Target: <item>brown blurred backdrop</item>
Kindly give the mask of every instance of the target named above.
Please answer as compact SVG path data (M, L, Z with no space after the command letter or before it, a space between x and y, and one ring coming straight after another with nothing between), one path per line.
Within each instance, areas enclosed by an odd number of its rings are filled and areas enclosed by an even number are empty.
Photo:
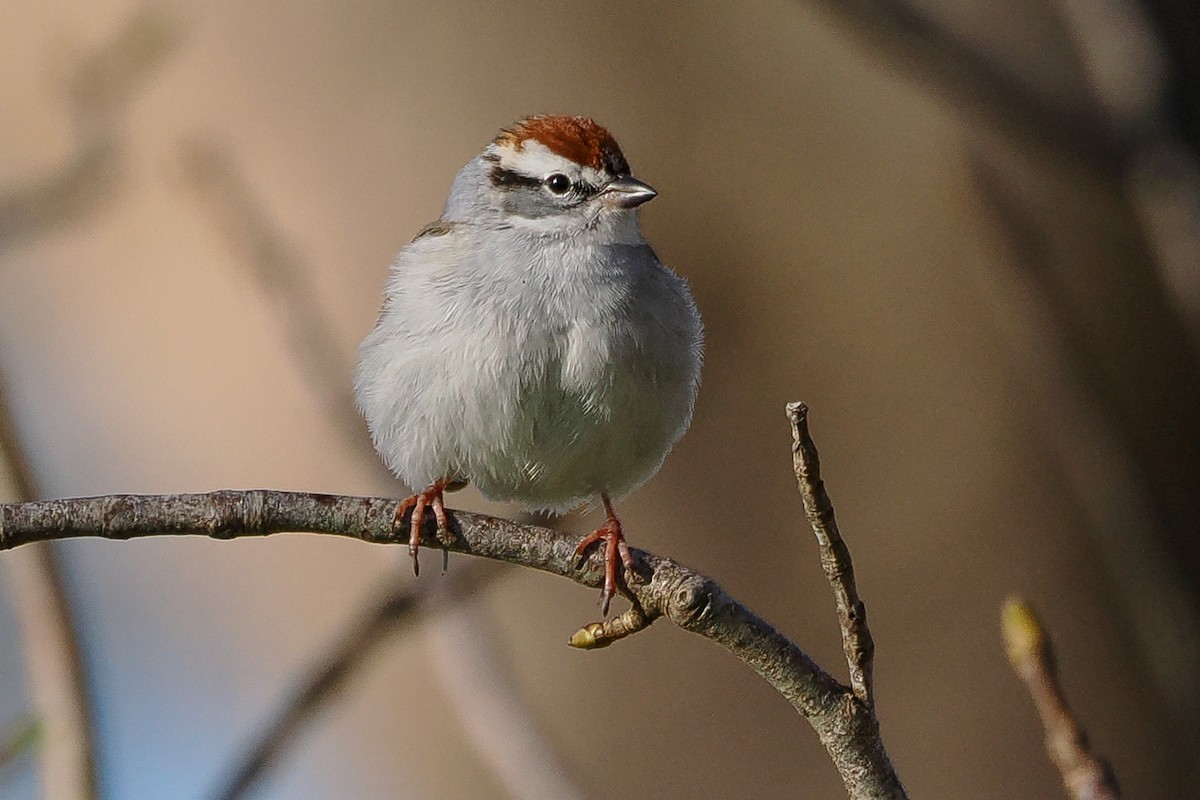
M530 112L589 114L614 130L636 172L662 193L642 216L649 240L692 285L708 327L707 361L695 423L658 477L621 505L631 541L705 571L842 676L834 613L791 475L784 402L805 399L876 638L879 711L889 751L914 798L1062 797L1029 701L1005 664L996 622L1003 597L1021 591L1039 607L1056 640L1069 696L1131 798L1185 798L1200 794L1198 369L1197 185L1186 44L1195 11L1119 0L695 3L231 2L156 4L5 1L0 39L0 362L12 424L40 493L50 496L257 487L398 495L343 408L356 343L373 323L391 256L439 211L455 172L503 126ZM75 542L60 549L95 694L100 785L106 798L199 798L214 788L316 654L326 649L389 572L411 582L400 552L303 535L256 541ZM522 707L583 797L842 797L839 780L810 729L763 681L713 645L662 625L597 654L569 651L566 636L596 614L594 593L542 575L518 572L492 582L469 606L509 679L499 690ZM268 777L261 798L511 797L479 742L470 703L455 702L453 669L482 656L467 637L439 639L437 615L388 640ZM30 708L16 593L0 601L0 727ZM0 771L0 796L38 797L34 759ZM512 514L465 492L454 505Z

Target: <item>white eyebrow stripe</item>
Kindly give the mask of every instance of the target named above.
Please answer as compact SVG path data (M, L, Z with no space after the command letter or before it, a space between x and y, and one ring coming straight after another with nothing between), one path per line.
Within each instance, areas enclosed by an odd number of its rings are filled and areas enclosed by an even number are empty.
M605 171L578 164L552 151L542 143L535 140L525 140L520 149L504 145L491 144L488 148L488 152L495 156L500 167L528 176L541 178L554 172L562 172L575 182L580 180L595 187L603 187L612 179L612 175Z
M581 166L555 153L541 143L533 140L526 140L520 149L502 146L492 145L488 147L498 158L498 162L501 167L529 176L543 176L555 172L562 172L571 177L580 176Z

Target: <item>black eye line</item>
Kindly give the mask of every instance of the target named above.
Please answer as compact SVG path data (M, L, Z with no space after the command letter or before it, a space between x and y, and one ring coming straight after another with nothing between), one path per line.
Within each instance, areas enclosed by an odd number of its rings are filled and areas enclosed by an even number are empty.
M538 188L543 183L540 179L528 176L502 167L497 164L490 170L490 177L493 184L498 188L509 189L524 187Z
M488 159L493 165L489 171L489 176L494 186L503 190L540 189L546 186L546 179L540 179L502 167L497 163L498 159ZM570 181L569 189L560 195L552 193L556 197L567 201L565 207L574 207L582 204L600 192L599 187L585 181Z

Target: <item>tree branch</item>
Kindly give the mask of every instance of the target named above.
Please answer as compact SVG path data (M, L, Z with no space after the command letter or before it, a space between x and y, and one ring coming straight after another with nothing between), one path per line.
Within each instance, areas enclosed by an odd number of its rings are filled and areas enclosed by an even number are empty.
M572 637L572 645L601 647L665 617L685 630L706 637L733 653L777 689L812 725L842 777L851 800L904 800L907 796L884 749L873 707L855 689L842 685L785 636L725 592L713 580L664 557L633 548L636 575L624 586L633 608L615 619L591 624ZM92 537L121 540L161 535L201 535L219 539L258 536L291 531L343 536L375 544L406 544L410 535L407 521L394 525L396 499L258 490L225 490L205 494L119 495L0 505L0 551L37 541ZM593 554L576 569L576 536L485 515L453 511L445 548L449 551L514 563L567 578L596 589L603 583L601 557ZM838 552L829 531L832 518L815 466L815 449L803 423L803 406L788 407L807 468L797 471L803 494L825 500L817 506L832 555L822 558L838 565L833 580L839 604L861 612L844 546ZM852 631L842 633L859 687L869 699L869 639L861 614L848 614ZM438 541L430 519L426 541Z
M1025 684L1033 699L1045 731L1046 748L1052 761L1059 770L1068 793L1073 800L1121 800L1115 777L1106 762L1090 753L1086 733L1067 704L1058 675L1050 641L1033 610L1020 598L1009 598L1002 610L1002 627L1008 658L1018 676Z
M838 529L832 504L821 478L818 454L808 430L806 404L789 402L786 409L793 431L793 467L808 519L818 542L822 569L833 590L844 652L849 670L850 686L856 698L869 707L873 706L873 669L874 643L867 624L865 605L858 596L850 553Z

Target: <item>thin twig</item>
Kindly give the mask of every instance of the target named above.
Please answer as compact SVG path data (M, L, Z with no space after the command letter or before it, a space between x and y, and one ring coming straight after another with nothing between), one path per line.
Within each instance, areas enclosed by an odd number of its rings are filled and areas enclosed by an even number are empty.
M808 429L807 406L802 403L789 403L786 408L793 432L793 467L808 519L818 542L822 569L833 591L842 639L843 650L848 664L850 686L856 697L869 708L873 706L873 670L874 642L868 627L865 606L857 592L850 553L838 529L832 504L821 478L818 454Z
M1002 610L1002 627L1008 658L1018 676L1025 684L1032 697L1045 732L1046 746L1049 756L1062 775L1064 785L1073 800L1119 800L1120 794L1115 778L1107 763L1090 752L1086 734L1067 703L1058 675L1051 643L1040 622L1030 606L1016 597L1007 600Z
M800 648L706 577L670 560L634 548L636 575L627 585L631 602L648 624L664 616L682 628L710 639L739 657L780 692L813 726L843 779L851 800L907 798L882 743L874 711L814 662ZM394 525L397 500L258 490L226 491L203 494L163 495L121 495L0 505L0 551L36 541L91 536L119 540L160 535L201 535L222 539L295 531L336 535L379 544L407 544L408 524ZM601 559L593 554L576 570L575 536L474 513L452 512L450 551L514 563L565 577L597 589L603 582ZM602 623L595 643L606 644ZM432 519L428 536L433 539Z

